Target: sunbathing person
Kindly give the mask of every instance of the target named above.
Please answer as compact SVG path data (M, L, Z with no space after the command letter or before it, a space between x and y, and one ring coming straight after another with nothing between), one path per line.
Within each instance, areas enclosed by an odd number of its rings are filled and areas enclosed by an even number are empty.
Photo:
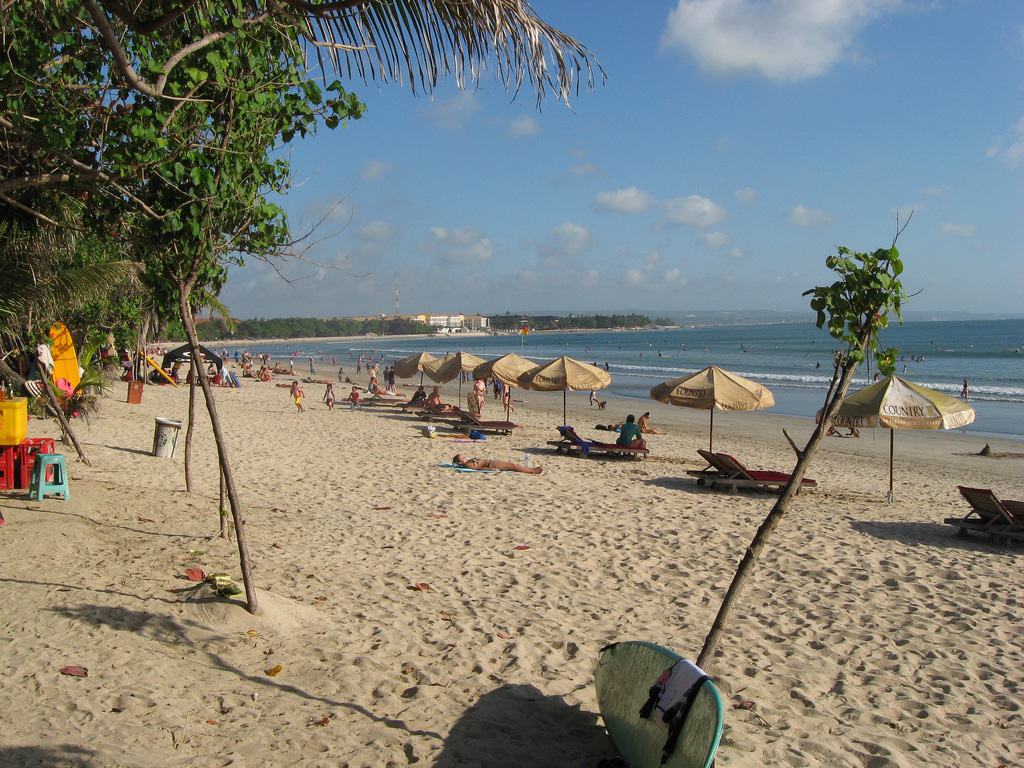
M642 434L663 434L650 426L650 412L646 412L637 420L637 424Z
M541 466L533 467L529 467L512 462L488 459L482 459L472 458L460 453L455 455L452 462L455 466L470 469L487 469L499 471L508 471L532 474L541 474L543 470Z
M426 400L426 407L436 412L455 412L458 410L456 406L444 403L441 397L438 386L434 386L431 393Z

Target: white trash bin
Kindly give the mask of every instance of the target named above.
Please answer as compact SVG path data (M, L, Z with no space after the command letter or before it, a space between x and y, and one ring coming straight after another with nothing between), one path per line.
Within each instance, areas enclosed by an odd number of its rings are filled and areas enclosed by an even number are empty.
M179 420L160 417L156 417L155 422L155 427L152 454L157 457L164 458L173 458L179 433L183 423Z

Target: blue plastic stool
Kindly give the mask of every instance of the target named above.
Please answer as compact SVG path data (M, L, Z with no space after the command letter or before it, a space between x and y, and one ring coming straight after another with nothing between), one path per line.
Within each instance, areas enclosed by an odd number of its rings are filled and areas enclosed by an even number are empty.
M65 458L63 454L38 454L35 459L30 487L30 496L40 501L47 495L60 494L65 501L69 500L70 494ZM47 467L52 467L52 481L47 480Z

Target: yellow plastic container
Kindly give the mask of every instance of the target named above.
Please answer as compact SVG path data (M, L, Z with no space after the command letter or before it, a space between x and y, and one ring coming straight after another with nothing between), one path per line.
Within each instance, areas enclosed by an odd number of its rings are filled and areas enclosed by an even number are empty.
M27 398L19 397L0 401L0 446L18 445L27 437L28 427L28 419Z

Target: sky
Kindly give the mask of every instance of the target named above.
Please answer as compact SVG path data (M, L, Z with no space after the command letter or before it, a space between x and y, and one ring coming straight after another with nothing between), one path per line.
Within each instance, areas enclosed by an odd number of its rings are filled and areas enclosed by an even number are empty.
M274 269L259 263L233 268L222 298L237 317L340 316L396 312L396 275L401 313L758 310L798 311L807 307L802 291L831 280L823 261L838 244L865 251L890 245L898 215L914 217L899 242L912 311L1024 313L1024 2L1014 0L652 0L636 3L534 1L538 15L587 45L601 63L607 79L563 104L549 97L538 111L533 92L507 93L493 71L462 92L448 79L431 95L413 95L406 85L344 81L367 105L364 118L289 145L294 185L282 202L295 233L318 225L303 258Z

